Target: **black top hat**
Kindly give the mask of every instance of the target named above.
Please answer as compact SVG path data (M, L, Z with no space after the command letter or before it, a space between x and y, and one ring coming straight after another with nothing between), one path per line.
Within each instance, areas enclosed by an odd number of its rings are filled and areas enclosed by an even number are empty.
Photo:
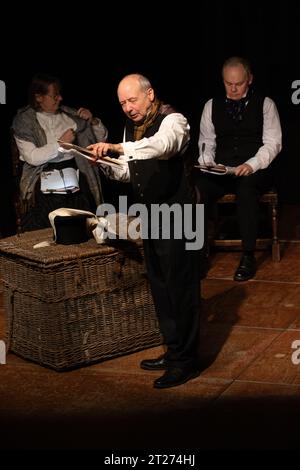
M82 243L88 241L89 237L87 226L87 215L81 214L76 215L65 216L57 215L55 216L54 221L56 232L56 243L65 245Z

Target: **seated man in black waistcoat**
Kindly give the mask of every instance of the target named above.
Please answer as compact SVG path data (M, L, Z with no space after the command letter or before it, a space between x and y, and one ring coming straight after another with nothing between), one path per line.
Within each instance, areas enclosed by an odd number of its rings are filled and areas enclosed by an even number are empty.
M106 156L110 152L116 153L123 164L121 169L102 166L108 177L126 182L131 181L135 200L147 209L147 222L150 231L153 222L152 207L155 211L155 204L170 207L176 202L181 208L191 201L184 169L184 155L190 140L189 125L185 117L176 111L169 105L164 104L158 100L148 79L140 74L131 74L122 79L118 87L118 98L123 110L127 117L122 144L101 143L89 146L96 157ZM170 237L165 237L161 234L166 227L162 220L153 228L157 229L158 237L143 236L145 259L149 280L160 327L167 349L165 354L159 358L143 360L140 367L147 370L166 370L162 376L154 381L154 388L173 387L184 383L200 374L197 356L200 299L200 273L199 250L187 249L185 233L179 237L174 236L177 227L175 222L170 218ZM178 225L184 225L181 217Z
M222 73L226 96L210 99L204 106L200 124L199 149L200 153L199 164L208 166L219 164L234 167L233 175L218 175L210 174L199 171L196 176L196 183L200 191L202 202L207 203L218 198L227 193L235 193L237 197L237 218L242 244L243 251L239 265L234 275L234 281L245 281L253 277L256 271L256 260L254 254L258 230L259 208L259 200L260 194L268 190L271 184L271 170L269 166L281 149L281 127L276 105L270 98L262 96L255 92L251 86L253 79L249 63L246 59L239 57L231 57L223 64Z
M83 147L98 141L105 141L107 137L107 130L99 118L94 117L87 108L74 109L61 105L62 98L60 81L55 77L43 74L37 74L33 78L29 87L29 105L19 110L14 118L12 127L14 136L19 150L20 159L23 163L20 184L20 195L23 208L21 226L24 231L44 228L51 225L48 218L49 212L61 207L88 210L94 212L97 206L103 201L99 169L90 165L85 159L61 148L56 140L62 140L69 143L77 143Z

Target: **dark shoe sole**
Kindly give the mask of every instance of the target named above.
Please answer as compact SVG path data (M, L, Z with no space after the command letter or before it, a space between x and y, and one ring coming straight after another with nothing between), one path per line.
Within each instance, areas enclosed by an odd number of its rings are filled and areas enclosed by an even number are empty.
M234 281L239 282L244 282L249 280L253 278L254 278L255 274L251 275L250 275L242 278L234 276Z
M169 388L181 385L189 381L190 380L195 378L199 376L200 375L200 371L195 371L186 377L182 380L175 383L169 384L160 384L155 381L153 385L155 389L156 388L161 389L165 388Z
M154 366L149 366L141 364L140 363L140 368L144 370L148 370L152 371L159 370L166 370L167 368L167 366L165 365L158 366L158 365L156 366L152 365Z

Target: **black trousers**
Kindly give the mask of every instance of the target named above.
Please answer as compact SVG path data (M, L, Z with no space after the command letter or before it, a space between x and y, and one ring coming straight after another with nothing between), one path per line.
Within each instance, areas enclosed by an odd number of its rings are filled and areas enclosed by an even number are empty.
M199 251L185 250L185 239L157 240L149 239L144 241L145 260L150 284L159 323L167 348L165 357L171 366L180 367L197 367L197 352L199 329L200 305L200 272Z
M229 175L211 175L199 172L195 176L195 182L200 192L202 200L206 207L206 213L210 203L215 201L220 197L228 193L235 193L237 198L236 200L237 208L237 219L241 237L243 250L248 251L255 250L257 236L258 232L259 210L259 199L261 194L269 189L272 181L270 168L258 171L248 176L237 177Z

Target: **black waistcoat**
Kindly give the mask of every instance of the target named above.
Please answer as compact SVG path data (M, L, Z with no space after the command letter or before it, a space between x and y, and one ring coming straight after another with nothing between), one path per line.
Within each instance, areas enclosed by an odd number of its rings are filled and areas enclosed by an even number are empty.
M220 163L231 166L236 166L243 163L247 160L255 155L259 147L263 145L262 139L263 127L263 108L264 98L258 95L253 94L243 112L241 120L234 121L227 111L224 97L222 98L214 98L212 105L212 121L215 128L216 136L216 154L215 159L216 163Z
M187 187L184 171L183 156L178 154L167 160L151 159L129 161L130 180L133 188L134 197L137 202L147 204L156 203L158 204L163 203L172 204L175 202L188 202L189 193ZM157 132L163 119L169 114L173 112L172 108L164 105L164 112L158 116L153 125L146 130L144 137L151 137ZM126 141L134 141L134 125L132 121L128 120L125 127L126 133Z

